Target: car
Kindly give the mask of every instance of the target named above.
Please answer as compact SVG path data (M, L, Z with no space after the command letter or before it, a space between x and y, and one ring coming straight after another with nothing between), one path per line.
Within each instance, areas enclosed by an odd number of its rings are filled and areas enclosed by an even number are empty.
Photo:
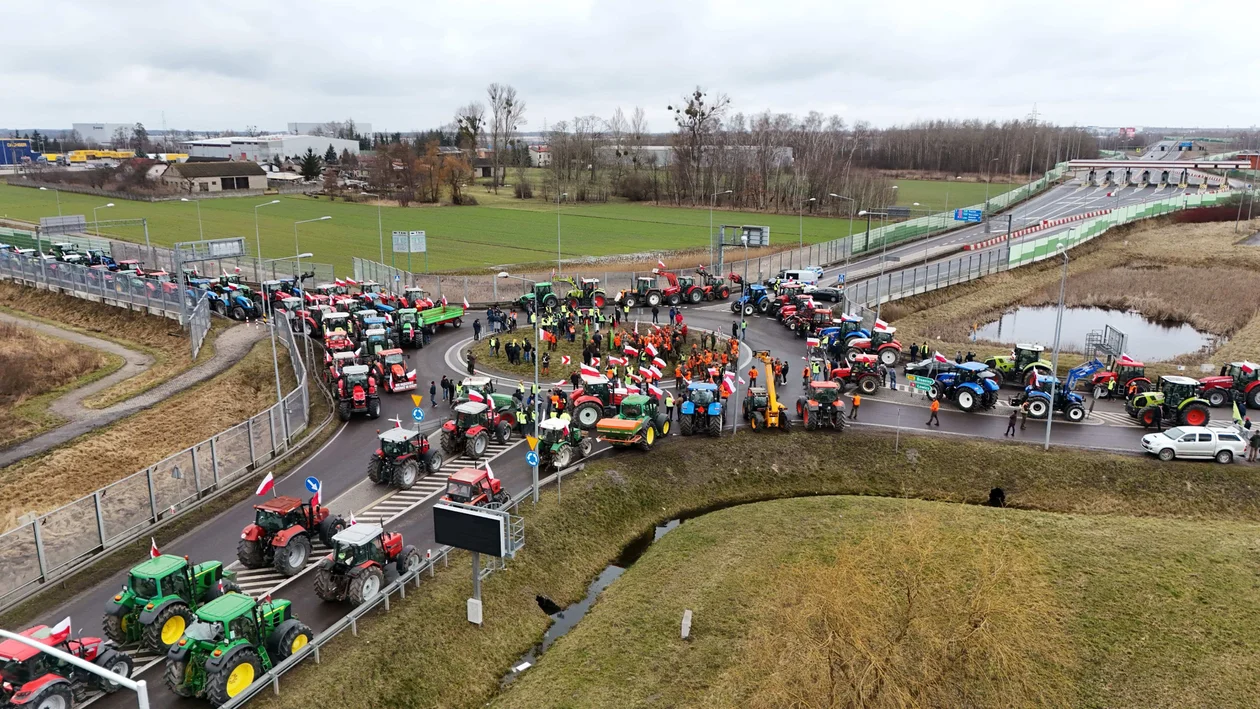
M905 374L910 375L923 376L931 378L935 378L937 375L953 369L956 364L952 361L941 362L931 357L917 362L909 363L905 366Z
M1247 443L1242 433L1234 426L1224 427L1178 426L1159 432L1144 435L1141 440L1144 449L1164 461L1170 461L1176 458L1195 459L1214 459L1220 463L1227 464L1245 453Z
M843 288L838 286L829 286L819 287L807 285L804 289L804 293L811 296L817 301L826 301L835 303L843 301Z

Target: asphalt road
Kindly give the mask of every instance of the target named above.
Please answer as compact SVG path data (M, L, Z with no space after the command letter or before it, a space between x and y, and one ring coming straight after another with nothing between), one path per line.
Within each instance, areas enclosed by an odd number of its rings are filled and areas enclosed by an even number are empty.
M307 497L302 482L307 475L320 478L329 507L338 515L353 512L360 521L383 521L387 529L402 531L406 543L425 551L434 547L430 509L443 490L446 476L472 461L448 461L440 475L426 478L405 494L367 482L364 471L369 456L376 447L376 429L392 426L392 417L411 427L412 397L404 393L383 395L383 416L375 421L357 417L342 426L325 446L275 486L278 494ZM189 556L195 562L217 558L233 565L240 531L253 520L252 497L187 534L162 546L163 553ZM1130 423L1119 406L1100 402L1096 413L1082 425L1055 420L1052 439L1054 444L1121 451L1139 451L1141 430ZM426 418L419 430L428 433L437 429L450 411L439 402L427 402L428 382L445 374L463 376L457 355L472 334L470 328L440 331L429 347L411 353L411 363L418 371ZM242 572L246 592L259 596L269 593L292 600L297 616L318 632L345 614L348 605L322 602L314 595L310 573L286 580L269 571ZM857 426L842 435L862 435L865 428L924 431L928 405L922 398L882 389L877 395L864 398ZM747 380L748 349L765 349L795 365L780 395L790 408L802 391L800 372L805 346L772 318L753 316L750 320L740 375ZM100 620L105 601L125 580L125 572L85 589L63 605L44 614L39 620L50 625L66 616L72 617L76 634L101 635ZM1099 208L1116 197L1101 197L1096 189L1061 185L1021 207L1033 219L1051 218ZM1006 404L990 414L965 414L945 404L940 411L941 426L930 429L932 434L1001 438L1005 427ZM508 447L496 446L491 451L494 472L513 495L529 487L531 472L524 459L527 448L519 438ZM160 658L142 658L138 664L151 687L152 707L205 706L201 701L181 700L162 687ZM690 326L729 333L733 318L727 302L684 309ZM888 249L890 253L921 251L925 246L960 243L988 238L980 226L914 244ZM96 702L98 707L135 706L129 692L121 692ZM1017 440L1039 441L1045 423L1031 423ZM1135 190L1119 197L1121 205L1151 197ZM734 435L756 435L741 426ZM850 269L875 261L866 259L850 265ZM1003 390L1004 399L1015 390ZM596 454L607 451L601 444Z

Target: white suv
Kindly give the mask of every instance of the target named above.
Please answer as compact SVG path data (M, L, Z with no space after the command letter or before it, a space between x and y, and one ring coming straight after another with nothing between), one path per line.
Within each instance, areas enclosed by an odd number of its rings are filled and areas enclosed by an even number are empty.
M1145 450L1158 456L1160 460L1170 461L1176 458L1199 459L1214 459L1220 463L1227 464L1232 462L1235 457L1243 456L1247 445L1243 435L1234 427L1213 428L1193 426L1181 426L1168 429L1162 432L1148 434L1142 437L1142 445Z

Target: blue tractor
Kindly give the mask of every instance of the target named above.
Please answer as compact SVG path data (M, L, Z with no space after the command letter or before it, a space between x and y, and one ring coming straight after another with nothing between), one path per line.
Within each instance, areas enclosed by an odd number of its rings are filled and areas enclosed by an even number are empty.
M991 409L997 404L1000 386L993 371L986 365L980 362L964 362L938 375L927 394L934 399L947 399L953 401L963 412L970 412Z
M861 326L861 317L850 315L843 315L840 319L835 321L836 325L819 330L815 336L821 339L826 336L829 353L837 360L844 358L847 351L847 343L853 339L870 339L870 332Z
M1012 398L1010 402L1012 406L1022 406L1026 401L1029 417L1040 419L1047 417L1052 410L1062 413L1070 422L1080 422L1085 418L1086 413L1084 397L1074 391L1077 382L1087 378L1105 366L1099 360L1094 359L1070 370L1065 382L1051 376L1038 376L1035 383L1025 387L1024 391ZM1053 384L1054 391L1053 402L1050 393Z
M766 286L758 284L746 285L743 295L733 302L731 308L733 312L744 316L751 315L755 312L764 314L769 310L772 300L771 295Z
M680 405L680 430L682 435L687 436L696 433L707 433L712 436L719 436L724 419L724 403L719 394L717 385L711 383L693 382L687 387L686 398Z

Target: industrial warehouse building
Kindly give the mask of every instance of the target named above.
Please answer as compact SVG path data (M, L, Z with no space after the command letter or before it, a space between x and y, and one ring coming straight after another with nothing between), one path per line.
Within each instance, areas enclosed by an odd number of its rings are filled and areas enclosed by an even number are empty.
M219 161L215 162L195 162L171 164L161 176L162 182L178 187L180 191L189 193L246 190L265 190L268 185L266 172L257 163L245 161Z
M262 163L270 163L277 158L282 161L299 159L309 148L322 158L331 144L338 157L346 150L353 155L359 154L359 141L318 136L277 134L260 136L236 136L195 140L183 142L184 151L193 157L226 159Z

